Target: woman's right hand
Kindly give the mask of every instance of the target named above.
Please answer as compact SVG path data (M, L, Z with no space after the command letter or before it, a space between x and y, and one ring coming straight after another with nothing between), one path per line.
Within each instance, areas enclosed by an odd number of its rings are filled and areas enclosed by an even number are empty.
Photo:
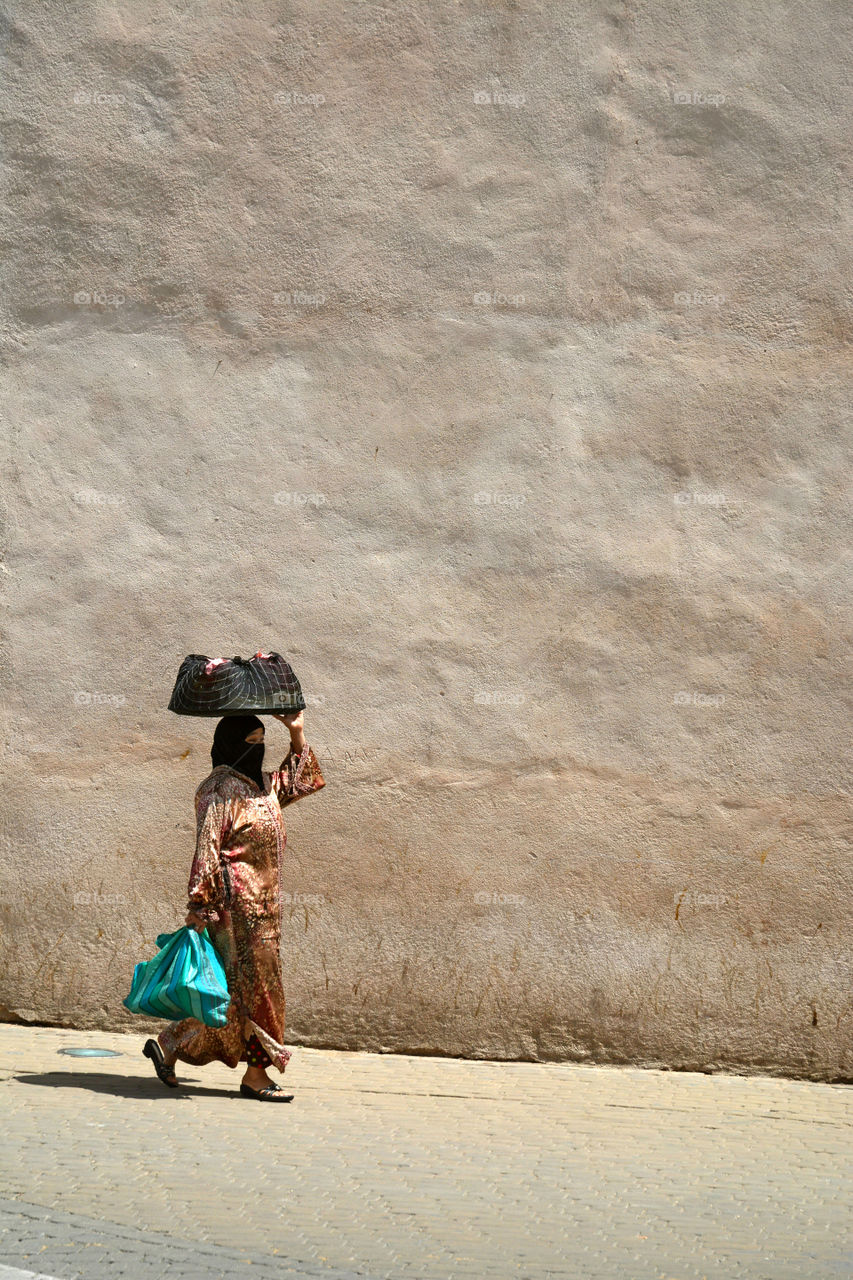
M195 912L191 911L186 915L185 924L190 927L194 928L200 933L206 926L206 922L198 915Z

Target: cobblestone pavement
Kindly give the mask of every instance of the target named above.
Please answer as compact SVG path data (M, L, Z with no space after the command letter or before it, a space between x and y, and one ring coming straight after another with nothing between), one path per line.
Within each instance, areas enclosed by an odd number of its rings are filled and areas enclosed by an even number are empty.
M146 1037L5 1025L0 1025L0 1093L4 1133L0 1169L0 1280L22 1280L27 1273L64 1280L177 1276L192 1280L254 1276L335 1280L455 1280L460 1277L530 1280L835 1280L853 1275L850 1233L853 1094L848 1087L779 1080L549 1064L501 1063L296 1049L282 1082L296 1095L292 1104L260 1104L238 1096L239 1074L219 1064L197 1069L178 1063L179 1091L162 1087L140 1050ZM120 1049L122 1057L84 1060L57 1054L71 1045Z

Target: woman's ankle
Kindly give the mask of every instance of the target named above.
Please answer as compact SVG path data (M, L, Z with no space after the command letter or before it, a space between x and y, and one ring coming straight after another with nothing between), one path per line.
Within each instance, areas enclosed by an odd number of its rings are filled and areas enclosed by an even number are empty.
M264 1068L248 1066L243 1077L243 1082L253 1087L255 1087L271 1082Z

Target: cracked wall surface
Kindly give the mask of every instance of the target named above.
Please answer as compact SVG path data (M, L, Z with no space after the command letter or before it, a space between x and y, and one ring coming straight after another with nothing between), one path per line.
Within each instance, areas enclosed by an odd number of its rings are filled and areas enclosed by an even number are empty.
M305 726L329 785L289 811L283 956L289 1042L333 1047L766 1071L850 1079L849 545L849 119L843 106L852 17L841 5L586 3L213 4L50 2L3 7L4 715L0 1017L94 1028L145 1028L120 1003L157 934L180 926L194 838L193 792L208 771L212 723L165 710L180 659L280 650L294 663L309 700ZM287 749L284 726L268 722L268 766Z

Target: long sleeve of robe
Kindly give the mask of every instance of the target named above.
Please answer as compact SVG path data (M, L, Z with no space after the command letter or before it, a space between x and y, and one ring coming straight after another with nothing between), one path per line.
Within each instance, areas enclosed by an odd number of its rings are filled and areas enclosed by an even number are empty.
M191 1017L172 1023L158 1038L164 1051L177 1054L178 1059L199 1066L216 1059L233 1067L246 1058L245 1040L254 1032L279 1070L283 1072L291 1055L284 1045L285 1007L280 954L282 915L282 869L287 837L281 809L325 787L325 779L312 749L306 744L299 755L291 749L277 770L264 773L265 793L250 779L229 766L218 765L196 791L196 847L189 878L187 907L206 921L208 934L223 960L231 999L225 1028L212 1028Z
M187 911L192 910L209 924L218 922L227 902L226 884L220 854L231 834L235 806L232 799L226 800L215 792L203 795L200 791L196 797L196 814L197 826L196 851L189 877Z

